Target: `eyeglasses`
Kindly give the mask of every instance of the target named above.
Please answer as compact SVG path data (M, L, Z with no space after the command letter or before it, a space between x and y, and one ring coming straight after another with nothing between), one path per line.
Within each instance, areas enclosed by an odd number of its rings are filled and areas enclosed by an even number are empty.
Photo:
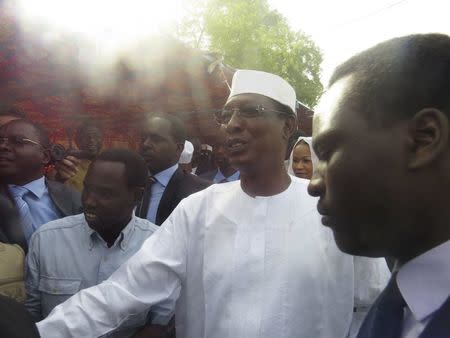
M215 118L216 122L220 125L227 125L230 121L234 114L240 117L245 118L253 118L260 117L267 114L272 113L280 115L284 115L289 116L293 114L287 112L274 110L272 109L268 109L261 105L254 107L250 107L240 108L236 107L230 108L226 108L215 113Z
M30 139L17 136L9 136L7 137L0 137L0 145L5 144L9 145L13 147L20 147L24 146L28 144L31 144L39 146L45 149L45 147L41 144L37 142Z

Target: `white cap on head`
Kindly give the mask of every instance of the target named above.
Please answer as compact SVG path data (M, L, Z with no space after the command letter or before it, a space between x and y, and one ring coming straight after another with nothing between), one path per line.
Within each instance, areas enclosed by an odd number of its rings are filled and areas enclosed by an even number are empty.
M296 109L296 96L295 91L289 83L277 75L265 72L252 70L237 70L233 77L230 95L229 95L228 100L237 95L242 94L259 94L270 98L286 106L290 107L295 115Z
M194 150L194 148L193 144L189 141L186 140L185 142L183 151L180 156L179 163L182 164L186 164L191 163Z

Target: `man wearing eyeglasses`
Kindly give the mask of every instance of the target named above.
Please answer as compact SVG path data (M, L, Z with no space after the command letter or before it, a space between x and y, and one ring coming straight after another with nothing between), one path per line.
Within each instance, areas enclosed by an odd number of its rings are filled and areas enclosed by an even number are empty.
M24 119L19 119L7 123L0 128L0 176L3 182L8 185L8 189L16 205L21 217L24 236L28 241L35 230L47 222L80 212L81 204L79 194L65 187L61 183L48 181L44 177L43 172L50 159L48 135L42 127Z
M273 338L312 337L316 338L345 337L350 323L353 303L353 271L352 258L339 252L329 231L320 225L320 218L315 208L316 200L307 195L307 181L287 175L283 162L288 139L296 127L295 104L296 98L294 90L286 81L275 75L262 72L242 70L234 75L231 93L223 111L216 117L226 135L226 145L231 165L240 171L242 180L221 184L215 184L182 200L162 226L127 263L123 264L108 280L99 285L82 291L54 309L48 318L37 324L42 337L96 337L113 329L131 315L149 307L153 319L164 321L163 313L158 313L155 306L176 311L177 338Z

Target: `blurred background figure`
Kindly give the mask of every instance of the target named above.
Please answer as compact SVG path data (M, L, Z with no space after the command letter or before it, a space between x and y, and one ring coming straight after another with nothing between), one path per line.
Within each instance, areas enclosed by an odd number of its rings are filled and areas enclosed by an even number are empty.
M69 155L62 160L57 162L55 166L56 171L50 174L49 177L64 183L69 187L77 191L81 192L83 188L83 181L91 162L100 152L102 148L103 138L102 130L99 124L92 120L85 120L76 131L75 141L79 151L76 151L69 149Z
M240 172L231 166L228 156L226 152L225 135L223 131L220 131L216 143L214 144L212 153L213 157L213 162L216 167L212 170L198 176L203 178L214 182L215 183L222 183L234 181L239 180L240 176Z
M311 179L313 172L313 164L317 162L317 158L314 153L311 149L312 142L312 138L308 137L300 136L294 145L289 158L288 166L288 170L289 174L294 175L301 178L307 179Z
M186 173L192 173L193 168L192 163L194 151L194 147L192 143L190 141L186 140L184 146L182 153L181 152L180 158L178 163L180 168Z

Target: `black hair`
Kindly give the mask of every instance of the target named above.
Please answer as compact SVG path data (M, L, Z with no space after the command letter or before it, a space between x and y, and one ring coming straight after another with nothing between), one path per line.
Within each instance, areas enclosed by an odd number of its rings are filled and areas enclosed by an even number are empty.
M450 36L442 34L417 34L388 40L352 57L335 70L329 82L329 88L339 80L349 75L354 75L352 80L351 89L346 95L347 99L352 99L358 109L367 113L367 118L383 123L396 121L407 118L424 108L434 108L442 110L445 114L450 114Z
M147 166L144 159L140 155L133 151L127 149L121 148L114 148L103 151L99 154L93 162L100 161L119 162L125 164L125 172L127 183L129 187L137 187L142 188L146 186L148 179L148 171Z
M19 108L15 107L7 106L9 107L1 107L0 110L0 116L11 116L15 117L19 119L24 119L26 116L25 112Z
M165 120L169 122L171 127L171 134L176 143L184 143L187 137L187 135L183 122L177 117L172 114L160 113L149 113L145 115L146 120L149 120L155 118L160 118Z
M21 123L29 125L33 127L37 133L39 138L39 142L45 149L49 149L51 144L50 142L49 135L46 129L41 125L30 120L26 119L18 119L10 121L9 122L2 126L2 128L8 126L12 124Z
M85 119L77 129L75 135L75 141L78 143L86 131L90 128L95 128L99 130L101 136L102 134L102 129L99 123L96 121L89 119L86 120Z

